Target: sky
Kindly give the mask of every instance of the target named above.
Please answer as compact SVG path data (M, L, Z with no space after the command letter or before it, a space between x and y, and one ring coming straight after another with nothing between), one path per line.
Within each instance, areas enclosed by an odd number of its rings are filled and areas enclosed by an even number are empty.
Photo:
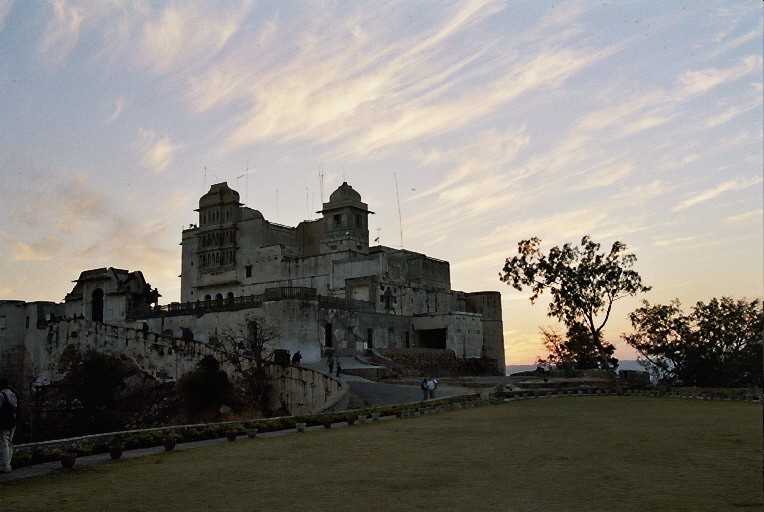
M759 298L764 294L762 90L763 4L759 1L417 1L385 2L217 1L0 1L0 299L62 301L82 270L111 266L140 272L162 293L162 304L179 300L181 230L197 220L198 199L214 183L225 181L241 193L241 200L273 222L288 225L315 218L331 192L346 180L370 206L370 238L450 262L452 287L458 291L501 291L507 364L526 364L545 354L538 327L556 327L542 299L531 305L528 290L516 291L497 279L506 259L516 254L519 241L538 236L545 250L589 235L605 249L620 240L638 257L634 267L652 291L616 302L604 334L622 360L637 356L619 337L631 329L627 316L643 299L657 304L679 299L685 308L714 297Z

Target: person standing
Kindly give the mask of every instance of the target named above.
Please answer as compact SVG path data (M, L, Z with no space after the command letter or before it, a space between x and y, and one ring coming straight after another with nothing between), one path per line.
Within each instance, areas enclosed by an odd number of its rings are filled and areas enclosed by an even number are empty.
M332 355L330 354L328 358L328 362L329 374L331 375L333 371L334 367L334 360Z
M302 357L300 351L298 350L293 356L291 362L294 365L299 365Z
M339 377L341 373L342 369L340 358L338 356L336 364L336 376Z
M9 381L3 377L0 381L0 473L7 473L11 471L11 463L13 452L13 445L12 443L16 425L16 411L18 404L17 397L9 388Z
M428 385L429 380L430 379L426 378L422 381L420 387L423 393L423 398L422 402L427 400L429 396L429 392Z
M436 390L438 384L437 380L433 378L429 378L427 382L427 383L428 392L430 400L435 398L435 388Z

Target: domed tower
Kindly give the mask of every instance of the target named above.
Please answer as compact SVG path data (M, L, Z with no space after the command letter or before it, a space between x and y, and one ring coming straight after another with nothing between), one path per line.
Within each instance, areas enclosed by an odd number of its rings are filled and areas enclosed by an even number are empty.
M226 182L212 185L208 193L202 196L199 201L199 227L197 252L198 256L198 267L201 272L217 272L223 270L235 268L236 256L236 223L240 218L240 198L239 193L229 187Z
M375 213L368 210L368 205L360 200L362 196L344 181L341 186L330 195L329 202L323 204L323 208L320 212L323 216L323 234L320 245L321 253L334 253L346 251L368 253L369 244L368 215Z

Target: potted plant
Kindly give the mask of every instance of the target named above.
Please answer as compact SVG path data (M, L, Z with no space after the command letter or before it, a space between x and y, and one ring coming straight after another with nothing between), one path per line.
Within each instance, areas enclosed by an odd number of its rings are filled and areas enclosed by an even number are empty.
M402 418L403 416L403 410L401 409L397 409L395 412L395 416L398 418Z
M258 429L256 428L252 428L247 431L247 435L249 439L254 439L256 438L258 433Z
M236 440L238 436L238 431L233 429L230 429L226 431L226 436L227 440L232 442L236 441Z
M114 436L109 445L109 453L112 460L116 460L122 457L124 450L124 442L121 436Z
M306 427L306 423L304 422L296 422L295 425L297 432L304 432Z
M324 428L328 429L331 428L332 424L332 420L330 419L325 419L323 422L323 424Z
M177 442L177 435L173 433L171 433L164 439L163 443L166 451L170 451L174 450Z
M372 415L372 420L375 421L379 421L380 417L380 413L378 412L373 412Z
M366 414L359 414L357 417L359 423L365 423L367 418Z
M61 464L64 469L71 469L74 465L77 457L77 453L71 452L63 452L60 456L60 460Z
M350 415L346 417L346 422L348 426L352 426L353 425L355 421L355 417Z

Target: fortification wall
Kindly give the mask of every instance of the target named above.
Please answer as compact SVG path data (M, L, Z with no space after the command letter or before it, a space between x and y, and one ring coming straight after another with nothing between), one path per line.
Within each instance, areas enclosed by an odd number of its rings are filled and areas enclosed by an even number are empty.
M28 360L38 382L50 382L60 379L66 370L66 361L77 351L92 349L101 352L129 358L143 371L161 381L174 381L195 368L198 361L209 354L219 360L223 369L232 375L232 369L228 367L218 351L204 343L175 336L176 331L168 324L164 324L167 334L159 334L147 330L128 327L113 326L80 319L71 319L50 324L48 330L36 331L42 333L42 339L37 339L26 347ZM343 392L342 385L339 381L321 373L306 368L269 364L267 368L275 388L275 392L270 405L274 408L285 407L293 414L305 414L324 409L328 403L335 402ZM174 317L172 324L182 325L183 317Z

